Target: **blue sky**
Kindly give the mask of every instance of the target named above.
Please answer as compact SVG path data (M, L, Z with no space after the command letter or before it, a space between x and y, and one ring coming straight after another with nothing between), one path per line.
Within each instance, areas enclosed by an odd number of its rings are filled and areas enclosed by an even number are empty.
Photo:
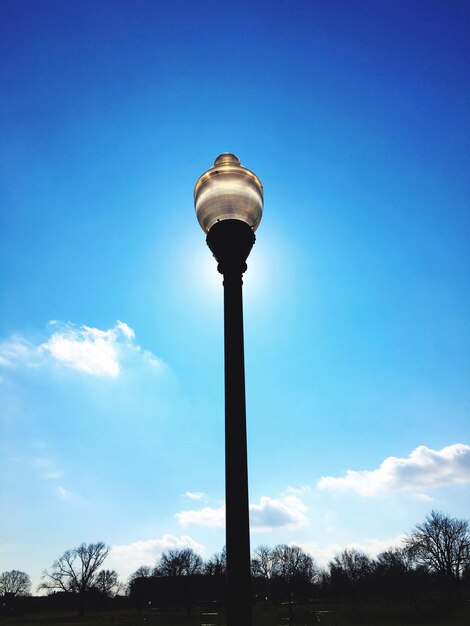
M164 548L189 545L207 558L224 544L222 284L194 213L192 193L197 178L221 152L232 151L264 182L265 210L245 278L245 329L252 544L298 543L323 564L339 549L353 544L373 554L396 542L433 508L458 517L470 517L469 348L469 111L469 4L464 1L263 2L0 1L1 125L0 489L3 514L0 519L0 570L22 569L38 583L41 572L68 547L101 539L113 547L108 562L124 578L141 564L153 564Z

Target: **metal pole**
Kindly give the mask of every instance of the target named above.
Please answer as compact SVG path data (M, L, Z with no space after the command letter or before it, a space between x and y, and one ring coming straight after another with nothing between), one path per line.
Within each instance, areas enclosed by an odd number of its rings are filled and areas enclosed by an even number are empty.
M250 551L246 416L244 354L242 286L242 275L247 269L246 260L255 242L255 236L250 226L242 221L236 220L226 220L215 224L208 233L207 243L218 262L218 270L224 277L224 339L225 361L225 388L226 520L227 586L227 626L252 626L251 608L251 562Z
M225 357L225 394L226 516L227 586L227 626L251 626L251 576L247 452L244 354L242 284L242 274L235 270L224 273L224 335Z

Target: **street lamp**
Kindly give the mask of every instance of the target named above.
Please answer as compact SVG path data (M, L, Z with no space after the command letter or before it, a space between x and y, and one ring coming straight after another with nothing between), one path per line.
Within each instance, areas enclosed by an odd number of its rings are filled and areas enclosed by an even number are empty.
M247 269L246 260L255 241L254 232L260 223L263 207L263 187L257 176L240 164L240 160L234 154L224 153L215 160L214 165L199 178L195 186L194 195L196 214L200 225L207 234L207 243L218 263L218 270L224 278L225 421L226 537L227 569L227 626L251 626L250 552L245 387L242 288L242 275Z

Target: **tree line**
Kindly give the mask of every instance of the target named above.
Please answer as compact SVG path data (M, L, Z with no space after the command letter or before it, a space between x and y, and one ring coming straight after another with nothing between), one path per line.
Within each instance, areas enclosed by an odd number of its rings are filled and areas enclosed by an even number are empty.
M450 601L460 600L464 590L469 591L470 577L470 530L468 521L449 517L433 510L404 540L400 546L392 547L373 558L354 548L347 548L335 555L326 568L320 568L312 557L299 546L282 544L272 547L261 545L254 550L251 564L253 597L255 601L282 601L302 603L314 597L328 598L332 601L345 600L355 606L373 597L387 602L406 601L416 606L425 594L438 594ZM102 568L111 548L102 542L89 544L83 544L67 551L53 562L51 569L45 571L38 589L51 593L62 592L76 597L80 613L84 612L85 598L91 594L107 598L122 594L137 597L139 589L152 589L164 580L168 582L200 577L201 580L222 579L226 571L226 555L224 549L205 561L190 548L165 550L152 568L144 564L134 572L125 586L119 582L117 571ZM31 582L27 574L16 569L0 574L0 595L11 598L31 594Z

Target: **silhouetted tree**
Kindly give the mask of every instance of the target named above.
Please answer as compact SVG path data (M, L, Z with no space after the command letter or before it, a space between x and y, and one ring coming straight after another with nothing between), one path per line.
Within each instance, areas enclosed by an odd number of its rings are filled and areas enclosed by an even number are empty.
M131 573L131 578L146 578L151 576L152 574L152 568L149 566L143 565L138 568L132 575Z
M417 525L412 533L406 538L406 546L409 553L417 562L443 578L446 582L447 595L449 600L455 597L460 598L460 583L465 567L470 564L470 534L468 521L451 518L440 512L432 511L423 523Z
M204 574L210 575L214 576L225 575L226 571L226 550L225 545L220 553L216 553L204 564L203 571Z
M316 582L318 587L318 591L324 599L327 607L331 596L332 586L331 576L328 568L322 568L318 570L316 577Z
M269 546L261 545L255 549L251 562L251 566L252 576L257 577L267 582L272 578L274 563L274 551Z
M202 574L203 570L203 559L190 548L184 548L180 549L171 549L162 553L161 557L152 574L157 577L165 577L174 578L173 587L176 593L177 600L177 604L183 603L186 604L188 615L191 609L191 577L197 574ZM181 580L177 581L175 579L185 577L183 586Z
M79 597L79 613L82 615L84 611L84 600L86 592L96 585L99 569L109 553L109 547L102 542L91 544L84 543L77 547L66 551L63 555L53 562L52 569L50 573L46 570L42 577L44 582L39 585L38 590L46 590L51 591L56 590L76 593Z
M145 599L145 594L146 590L144 584L145 580L152 578L153 569L149 566L143 565L130 575L126 589L127 595L131 597L136 603L140 615L142 615Z
M129 578L127 583L126 590L128 596L131 592L132 585L135 580L142 578L147 578L152 576L152 567L145 565L139 567L136 571L131 574Z
M0 576L0 595L4 595L9 594L14 597L17 596L26 596L30 595L31 584L30 577L24 572L17 570L13 570L9 571L4 571Z
M203 559L190 548L184 548L182 549L171 549L162 553L161 557L154 570L153 574L156 576L185 576L202 573L203 565Z
M399 600L406 597L417 609L417 585L421 572L417 570L415 561L409 551L404 547L394 547L377 555L374 580L374 585L382 595L389 600Z
M289 604L289 611L292 612L292 602L293 596L297 596L297 599L302 602L306 594L310 589L315 577L317 571L313 558L307 554L298 546L289 546L281 544L275 547L272 552L272 575L273 584L277 589L281 589L288 598Z
M115 570L101 570L98 574L96 578L95 586L101 594L107 597L113 597L118 592L119 588L118 576Z
M369 577L373 570L373 564L370 558L365 554L355 549L346 549L336 555L329 565L332 585L337 588L340 593L347 589L349 591L354 609L357 609L358 599L358 591L361 584Z
M271 582L273 573L274 559L273 551L269 546L261 545L256 548L251 559L251 564L252 586L254 590L266 600L271 592Z

